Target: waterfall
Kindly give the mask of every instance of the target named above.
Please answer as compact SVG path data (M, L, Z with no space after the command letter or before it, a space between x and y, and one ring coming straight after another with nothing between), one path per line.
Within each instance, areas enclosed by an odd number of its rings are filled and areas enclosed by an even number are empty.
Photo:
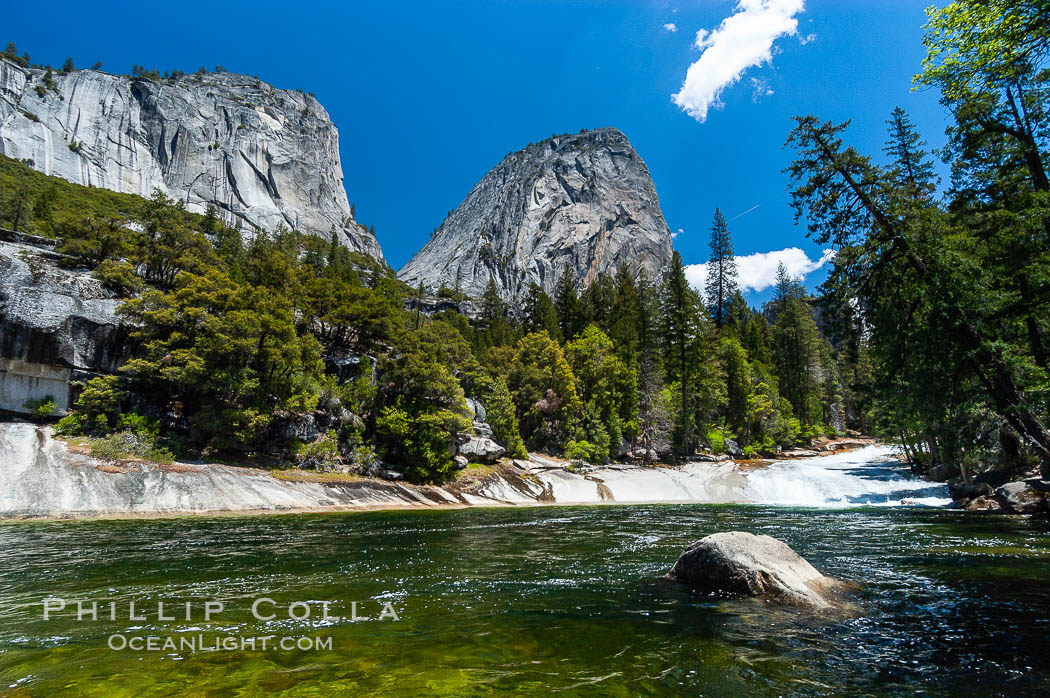
M774 463L767 468L752 471L747 474L747 484L742 493L748 501L767 504L792 506L839 507L868 505L875 506L943 506L951 502L946 485L931 482L914 477L903 464L893 459L894 449L888 446L873 445L856 450L827 456Z

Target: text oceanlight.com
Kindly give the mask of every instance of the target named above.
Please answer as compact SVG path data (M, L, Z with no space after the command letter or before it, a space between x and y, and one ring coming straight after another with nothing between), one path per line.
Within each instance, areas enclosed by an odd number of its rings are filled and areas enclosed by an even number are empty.
M268 635L270 636L240 637L233 636L207 637L200 635L186 635L175 637L128 635L118 633L107 637L107 646L112 650L153 651L161 652L254 651L280 650L291 651L332 650L332 640L331 636L319 637L302 636L298 637Z

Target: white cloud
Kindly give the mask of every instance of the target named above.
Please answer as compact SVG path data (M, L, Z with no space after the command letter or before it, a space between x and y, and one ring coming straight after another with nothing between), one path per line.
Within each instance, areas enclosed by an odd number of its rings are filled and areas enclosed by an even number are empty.
M817 36L815 33L811 33L802 37L799 40L802 45L806 45L813 42L817 40Z
M771 96L774 92L767 81L759 78L751 78L752 92L752 102L758 102L762 97Z
M662 26L665 30L672 33L677 32L678 28L675 23L667 23Z
M723 20L719 27L712 31L701 29L696 34L695 45L701 52L700 57L688 68L685 80L680 91L672 96L674 103L700 122L705 122L710 108L721 108L720 95L724 89L736 83L747 69L769 63L772 59L773 44L779 37L797 34L798 20L794 17L803 10L804 0L738 0L735 13Z
M678 228L677 231L672 233L671 236L672 240L676 238L684 233L684 231L682 228Z
M774 285L778 264L783 263L789 274L794 277L803 277L821 268L836 255L834 250L826 249L818 260L810 259L804 251L796 247L736 257L738 272L738 283L742 292L756 292L764 290ZM698 290L703 292L707 275L706 264L693 264L685 267L686 275L692 286Z

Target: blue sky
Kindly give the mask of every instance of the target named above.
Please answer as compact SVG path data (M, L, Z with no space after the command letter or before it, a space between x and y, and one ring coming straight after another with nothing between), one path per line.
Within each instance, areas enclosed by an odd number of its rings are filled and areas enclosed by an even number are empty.
M931 145L942 145L945 116L934 93L911 91L911 76L920 68L925 0L808 0L796 15L797 33L775 39L770 63L748 69L720 94L723 107L710 109L702 124L673 102L691 64L702 56L695 44L697 30L713 30L745 5L802 3L798 0L721 0L620 2L536 0L532 1L268 3L264 2L184 3L177 7L136 3L49 3L46 13L26 2L6 9L2 42L14 41L37 62L58 65L70 55L81 68L99 60L109 72L128 72L133 62L162 70L224 65L228 70L256 75L278 87L313 91L339 127L345 182L361 222L374 225L388 262L397 269L407 261L444 217L507 152L553 134L611 125L623 130L649 166L671 230L682 230L674 242L688 264L706 261L711 218L717 205L732 220L731 227L739 256L798 247L813 261L822 253L793 222L783 169L792 157L783 147L794 114L812 113L833 120L853 119L852 141L864 151L875 152L885 140L884 122L894 105L906 107ZM720 69L739 48L731 43L720 47ZM806 278L811 288L824 277L819 269ZM751 273L759 275L770 264L752 264ZM748 294L757 303L769 292Z

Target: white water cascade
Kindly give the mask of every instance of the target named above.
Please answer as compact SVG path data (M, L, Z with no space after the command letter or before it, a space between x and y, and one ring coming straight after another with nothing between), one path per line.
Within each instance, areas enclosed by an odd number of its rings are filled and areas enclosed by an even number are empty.
M887 506L944 506L952 502L946 485L930 482L912 476L904 466L893 459L895 449L887 446L873 445L856 450L820 457L778 462L766 467L746 473L747 483L742 492L746 501L775 505L817 507Z
M543 456L503 466L470 487L417 486L366 479L341 483L283 480L261 470L215 465L180 463L165 466L136 462L109 464L70 451L65 444L53 438L51 430L24 423L0 423L0 518L28 516L113 516L230 511L327 510L387 507L425 507L456 505L617 504L640 503L734 503L802 507L909 506L944 506L950 502L946 486L915 478L887 446L872 446L825 456L779 461L759 467L731 462L694 462L681 467L648 467L613 465L574 470Z

